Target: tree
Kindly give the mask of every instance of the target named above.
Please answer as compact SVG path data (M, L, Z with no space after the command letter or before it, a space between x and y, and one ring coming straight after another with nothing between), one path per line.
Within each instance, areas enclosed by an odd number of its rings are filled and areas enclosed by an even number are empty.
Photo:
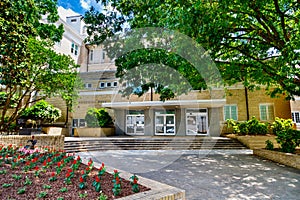
M43 100L41 100L33 105L33 106L28 107L21 113L21 117L27 119L37 120L41 120L41 122L47 122L52 123L56 121L60 116L61 118L61 110L57 108L54 107L54 106Z
M56 0L42 0L38 1L24 0L14 1L4 0L0 2L0 53L0 83L2 87L2 91L6 93L5 97L5 101L1 100L1 108L0 129L6 130L8 126L16 121L22 111L29 105L42 99L56 95L60 95L65 99L71 99L74 94L73 90L77 79L76 65L72 59L68 56L56 53L52 48L53 43L61 40L63 32L63 25L57 26L54 24L58 19ZM47 17L47 23L41 20L43 17ZM10 104L14 102L14 107Z
M299 65L300 59L300 29L299 25L300 13L300 0L263 0L259 1L227 0L218 1L214 0L196 0L184 1L180 0L176 1L170 0L163 1L157 0L115 0L113 1L104 1L103 6L109 5L108 18L102 13L92 10L85 15L86 23L88 23L89 32L93 33L89 39L91 42L100 43L120 30L118 23L122 24L125 21L130 25L131 29L146 27L163 27L172 30L178 31L190 37L201 45L206 49L217 66L225 83L231 85L241 81L248 90L264 87L269 90L269 95L285 94L287 98L291 98L295 95L300 95L300 69ZM129 67L121 61L126 59L126 55L116 60L118 72L125 72ZM182 71L189 71L194 69L191 66L186 65ZM111 22L115 22L114 26L102 26L103 23L108 24L107 21ZM195 82L190 83L194 89L201 89ZM111 16L115 16L116 20L111 20ZM139 59L144 61L144 56Z

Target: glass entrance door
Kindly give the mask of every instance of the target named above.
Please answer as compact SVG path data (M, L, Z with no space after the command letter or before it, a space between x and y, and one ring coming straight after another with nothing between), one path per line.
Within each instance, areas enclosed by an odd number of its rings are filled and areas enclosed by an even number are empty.
M126 133L129 135L144 135L144 115L142 114L129 114L127 115L126 116Z
M186 134L189 135L207 135L208 133L208 128L207 113L207 109L201 109L197 110L188 110L186 114L186 121L187 119L186 126L187 127Z
M160 112L156 112L155 115L155 135L175 135L175 112L174 114L172 113L168 114Z

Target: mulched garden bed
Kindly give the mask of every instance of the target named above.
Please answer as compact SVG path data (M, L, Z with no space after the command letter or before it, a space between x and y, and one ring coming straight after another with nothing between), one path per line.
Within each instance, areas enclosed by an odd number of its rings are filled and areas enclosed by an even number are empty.
M62 199L67 200L86 199L90 200L99 199L101 193L108 197L106 199L114 199L134 194L132 187L134 182L120 178L121 191L119 195L115 196L113 192L114 185L113 181L117 179L113 176L120 173L116 171L112 174L105 172L104 164L102 164L102 169L97 169L93 165L91 159L88 166L81 163L80 157L75 158L73 155L69 155L63 152L55 152L24 154L17 151L8 151L4 148L0 148L0 199L47 199L52 200ZM97 177L101 177L99 182L101 186L101 191L98 193L93 185ZM150 189L135 182L139 189L139 193ZM81 180L84 183L85 187L80 189ZM66 177L71 177L68 185L66 182ZM74 166L77 161L78 168L74 170ZM55 181L49 181L55 176ZM103 173L99 176L101 170ZM57 173L59 168L61 171ZM72 176L69 175L71 171ZM85 176L84 180L81 178Z

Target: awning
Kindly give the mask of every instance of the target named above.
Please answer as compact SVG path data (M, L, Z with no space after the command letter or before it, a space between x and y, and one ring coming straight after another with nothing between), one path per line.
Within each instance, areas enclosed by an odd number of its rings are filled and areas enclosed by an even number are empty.
M127 108L136 109L147 109L155 107L184 108L195 108L199 107L203 108L222 107L226 104L226 99L206 99L202 100L178 100L164 101L166 102L160 101L147 101L127 102L120 102L102 103L102 107L110 108L115 109L129 109Z

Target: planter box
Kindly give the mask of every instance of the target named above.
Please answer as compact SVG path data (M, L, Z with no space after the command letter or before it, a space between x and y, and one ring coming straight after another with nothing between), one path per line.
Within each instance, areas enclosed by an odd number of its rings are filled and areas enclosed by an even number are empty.
M299 169L300 169L300 155L296 154L286 153L276 151L272 151L264 149L254 149L253 152L253 154L275 162L279 163L292 167Z
M75 128L74 131L74 136L77 137L102 137L111 136L115 135L115 128Z
M62 128L60 127L43 127L42 131L47 134L50 135L62 135Z
M236 139L250 149L262 149L266 147L266 143L264 143L268 140L272 141L274 145L274 148L279 148L279 144L276 141L276 136L272 135L263 135L265 136L257 135L258 136L247 135L245 136L231 135L226 136L232 138Z

